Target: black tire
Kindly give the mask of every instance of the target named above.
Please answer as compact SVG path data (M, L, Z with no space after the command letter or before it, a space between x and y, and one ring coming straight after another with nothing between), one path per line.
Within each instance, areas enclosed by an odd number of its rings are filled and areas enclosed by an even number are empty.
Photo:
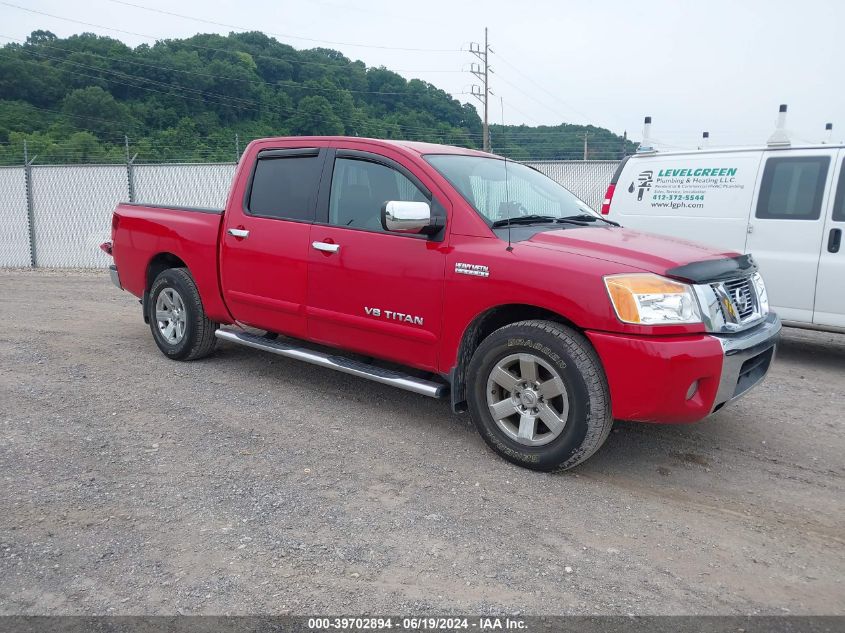
M514 323L500 328L485 338L474 353L468 369L468 401L470 414L479 432L490 447L504 458L520 466L539 471L559 471L569 469L583 462L602 446L609 434L613 423L606 377L597 354L584 336L571 328L555 322L540 320L532 320ZM488 379L493 380L491 373L497 366L519 353L531 355L555 370L565 386L568 411L561 431L544 445L530 446L518 441L497 423L488 404ZM511 420L519 421L521 415L518 409ZM490 393L495 393L497 386L494 382ZM538 423L538 429L552 430ZM559 418L564 418L562 405ZM525 406L516 398L517 406Z
M218 324L207 318L195 282L186 268L172 268L164 271L157 276L151 287L147 307L149 324L155 342L164 355L174 360L196 360L207 356L213 352L217 340L214 334ZM160 330L156 312L156 307L160 294L168 290L174 290L181 299L184 311L184 335L176 343L168 341Z

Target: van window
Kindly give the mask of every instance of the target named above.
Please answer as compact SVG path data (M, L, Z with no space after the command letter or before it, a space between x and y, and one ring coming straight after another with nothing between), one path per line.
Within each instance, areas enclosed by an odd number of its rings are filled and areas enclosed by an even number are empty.
M756 213L757 218L793 220L815 220L820 217L823 194L830 158L825 156L781 157L768 159L764 170Z
M329 210L329 223L336 226L365 229L382 232L381 217L381 209L387 201L405 201L428 202L428 198L415 184L400 172L387 166L370 161L348 158L338 158L335 162L331 188Z
M259 158L256 165L248 202L248 210L250 214L266 217L314 222L316 194L320 175L321 161L317 154L303 156L277 157Z
M845 222L845 159L840 167L840 171L835 198L833 210L833 220Z

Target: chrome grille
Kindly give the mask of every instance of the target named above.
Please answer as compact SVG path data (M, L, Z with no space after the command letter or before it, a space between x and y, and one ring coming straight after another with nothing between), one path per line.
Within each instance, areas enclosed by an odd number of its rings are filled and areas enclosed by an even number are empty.
M760 317L755 289L751 278L741 278L713 284L711 285L717 296L723 297L720 306L723 316L727 322L743 323Z

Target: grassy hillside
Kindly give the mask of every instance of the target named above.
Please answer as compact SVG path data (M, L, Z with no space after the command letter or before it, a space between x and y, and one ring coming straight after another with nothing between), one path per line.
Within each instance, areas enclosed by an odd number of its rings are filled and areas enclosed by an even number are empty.
M202 34L183 40L167 40L131 48L116 39L85 33L61 40L48 31L34 31L24 44L10 44L0 48L0 163L20 164L24 138L39 163L72 162L108 162L124 160L126 136L139 161L231 161L251 138L280 135L333 134L424 140L480 148L482 123L476 110L429 83L415 79L409 80L383 67L369 67L330 49L298 50L259 33ZM562 124L556 127L492 126L493 150L520 159L581 159L585 129L595 149L589 158L618 158L623 148L622 139L605 129Z

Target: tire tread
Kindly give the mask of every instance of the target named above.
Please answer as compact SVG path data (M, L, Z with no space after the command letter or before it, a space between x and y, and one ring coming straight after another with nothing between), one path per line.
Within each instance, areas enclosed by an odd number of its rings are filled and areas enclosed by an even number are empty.
M613 419L611 414L609 389L601 362L596 352L585 336L576 330L559 322L537 319L532 319L506 324L487 337L500 333L507 336L509 331L524 328L539 330L554 338L574 361L584 378L589 394L587 421L588 428L583 441L574 453L565 461L547 472L558 472L570 469L588 459L603 445L609 435L613 425Z
M153 289L162 275L169 274L177 276L190 295L184 299L190 303L196 334L189 349L185 355L177 358L170 356L179 360L189 361L201 359L209 355L213 352L217 342L215 334L218 324L208 318L204 310L197 286L187 268L181 267L167 269L160 274L152 284ZM155 323L154 318L150 318L153 328Z

